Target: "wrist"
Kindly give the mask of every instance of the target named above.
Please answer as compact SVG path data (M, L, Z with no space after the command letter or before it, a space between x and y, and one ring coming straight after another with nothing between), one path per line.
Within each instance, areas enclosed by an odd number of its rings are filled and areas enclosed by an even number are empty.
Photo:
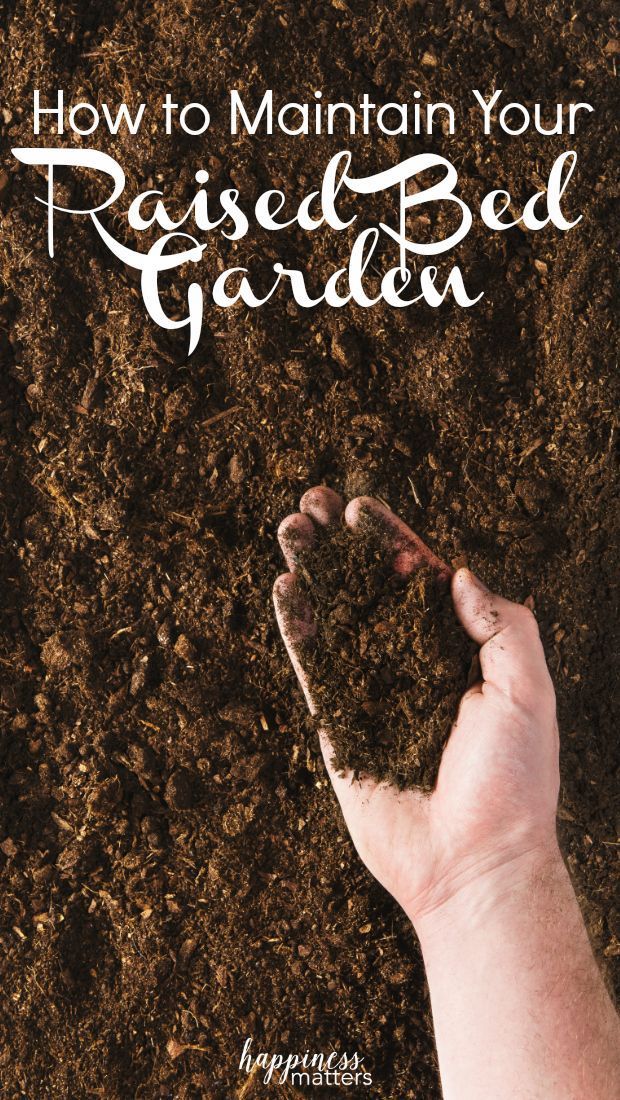
M442 944L448 938L461 937L486 928L491 921L515 908L530 907L537 899L543 902L570 881L555 837L549 842L515 854L498 856L475 868L464 869L441 899L422 907L406 907L406 911L414 926L424 952L437 943Z

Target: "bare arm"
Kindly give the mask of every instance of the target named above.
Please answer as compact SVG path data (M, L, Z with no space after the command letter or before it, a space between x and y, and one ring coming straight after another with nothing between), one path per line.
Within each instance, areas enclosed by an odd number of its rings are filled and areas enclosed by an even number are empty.
M430 992L444 1097L448 1100L604 1100L620 1095L620 1032L616 1016L595 961L572 885L558 849L521 857L469 885L438 910L414 921L422 946Z
M427 971L445 1100L607 1100L620 1095L620 1028L591 949L573 888L557 845L555 822L559 787L558 736L554 693L534 616L526 609L491 593L468 570L459 570L451 581L455 611L467 633L480 645L481 681L466 692L443 755L436 788L429 797L336 773L326 735L321 737L325 763L356 849L369 870L404 908L419 935ZM302 498L300 512L283 522L279 536L290 572L277 580L273 596L283 638L309 704L314 707L303 667L303 651L315 628L308 608L300 605L299 620L291 623L282 610L295 587L296 550L308 544L316 527L328 528L343 518L343 501L327 488L316 488ZM450 572L395 515L371 498L358 498L344 509L344 520L354 532L365 510L384 526L394 569L404 574L424 563L441 572Z

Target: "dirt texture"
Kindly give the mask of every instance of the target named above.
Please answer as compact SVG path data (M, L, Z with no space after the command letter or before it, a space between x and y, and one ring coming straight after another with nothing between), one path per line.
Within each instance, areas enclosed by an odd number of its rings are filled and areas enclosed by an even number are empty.
M308 689L316 709L315 724L327 733L333 752L333 765L340 771L389 783L401 789L417 787L428 792L435 787L442 752L468 680L474 652L454 614L448 580L429 566L418 567L407 579L393 571L391 552L377 527L366 520L354 534L346 528L328 533L318 544L297 554L298 585L283 613L294 622L300 603L310 608L317 633L303 645L303 662L308 678Z
M246 1036L263 1050L358 1050L374 1076L369 1095L387 1100L437 1100L439 1088L421 957L408 921L362 868L342 826L307 713L275 627L269 589L282 567L274 532L307 486L324 481L347 495L378 494L447 562L466 562L505 596L534 603L558 695L562 748L561 839L598 955L611 984L618 981L619 927L611 885L617 846L618 527L614 413L617 403L612 255L617 33L611 3L324 1L45 2L6 0L0 3L0 370L0 1090L8 1098L213 1100L270 1095L237 1068ZM457 254L477 307L301 309L283 292L259 310L209 308L200 347L188 361L186 332L163 334L146 315L135 277L103 249L88 218L58 219L55 259L47 256L43 176L13 160L10 147L30 144L34 88L100 103L203 100L212 109L213 125L202 139L154 131L61 141L108 150L126 169L128 199L152 185L181 217L195 194L197 168L208 167L214 184L254 197L271 185L303 198L338 148L350 147L360 175L430 148L457 164L462 197L473 204L491 187L508 187L517 211L544 183L555 156L572 147L579 161L563 210L583 220L573 231L513 229L492 235L477 219ZM306 100L320 87L326 101L411 101L414 92L458 105L458 133L415 137L230 137L227 128L229 89ZM290 229L277 236L256 230L236 244L214 235L201 266L206 278L243 261L258 281L275 258L325 277L346 258L348 237ZM507 100L548 104L586 100L596 108L573 137L483 135L469 90L501 88ZM394 213L385 201L363 206L368 221ZM188 285L178 277L169 292L182 314ZM90 184L65 176L64 199ZM121 219L106 223L138 247Z

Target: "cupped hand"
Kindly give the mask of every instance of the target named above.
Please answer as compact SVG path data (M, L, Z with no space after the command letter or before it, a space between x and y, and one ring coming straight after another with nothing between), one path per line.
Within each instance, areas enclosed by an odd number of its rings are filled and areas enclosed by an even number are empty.
M466 568L453 574L398 517L375 498L357 497L346 506L338 495L326 487L316 487L301 497L300 511L284 519L277 534L289 571L278 578L273 589L276 614L283 640L311 711L315 710L303 662L304 649L317 631L296 575L299 552L345 522L354 537L365 514L383 529L385 546L393 569L404 576L424 565L451 579L454 610L465 631L478 645L482 679L465 692L441 761L436 787L430 795L413 790L400 791L388 785L336 771L326 731L319 734L325 764L354 845L367 868L401 905L416 926L471 884L500 873L523 860L556 851L555 820L559 787L558 742L555 697L534 615L526 608L493 594Z

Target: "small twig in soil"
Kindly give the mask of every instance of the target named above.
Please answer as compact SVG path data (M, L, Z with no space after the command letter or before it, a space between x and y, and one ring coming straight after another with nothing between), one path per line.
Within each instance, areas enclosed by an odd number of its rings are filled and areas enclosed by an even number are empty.
M207 427L241 410L242 406L238 405L222 411L214 415L201 423L201 427Z
M252 1086L254 1078L255 1078L259 1068L257 1063L255 1063L242 1087L241 1087L237 1093L237 1100L243 1100L248 1094Z

